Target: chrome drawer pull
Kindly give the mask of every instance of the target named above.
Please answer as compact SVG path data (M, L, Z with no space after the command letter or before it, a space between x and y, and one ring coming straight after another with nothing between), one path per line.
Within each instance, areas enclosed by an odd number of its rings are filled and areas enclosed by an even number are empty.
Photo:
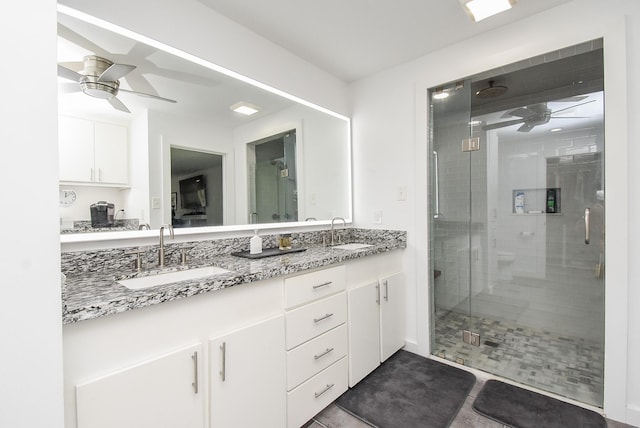
M327 348L326 351L322 352L321 354L315 355L314 354L314 359L317 360L333 351L335 349L333 348Z
M199 390L198 377L198 359L197 352L194 352L191 358L192 358L194 367L194 381L192 384L194 391L195 394L198 394Z
M319 318L315 318L313 319L314 323L317 323L324 320L329 318L333 316L333 313L329 313L331 314L327 314Z
M219 373L221 377L222 382L226 382L226 342L222 342L220 346L221 354L222 357L221 362L221 369Z
M327 282L315 285L311 288L315 289L313 290L318 289L332 284L332 281L329 281Z
M334 385L335 384L327 384L325 388L321 392L317 393L318 392L314 393L315 398L318 398L331 389Z

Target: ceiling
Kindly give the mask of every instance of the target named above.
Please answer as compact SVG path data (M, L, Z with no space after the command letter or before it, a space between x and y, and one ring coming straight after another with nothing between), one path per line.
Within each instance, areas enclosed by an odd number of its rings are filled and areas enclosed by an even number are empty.
M466 39L565 3L571 0L520 0L511 10L476 23L469 18L457 0L241 0L197 0L208 7L346 82L351 82L388 68L420 57Z

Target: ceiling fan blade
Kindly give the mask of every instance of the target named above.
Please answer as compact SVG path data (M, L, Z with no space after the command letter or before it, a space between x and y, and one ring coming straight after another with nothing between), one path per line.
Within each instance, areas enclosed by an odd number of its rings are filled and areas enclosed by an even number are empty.
M523 118L526 118L535 114L536 113L524 107L521 107L514 110L508 111L504 113L501 117L503 118L507 118L511 117L516 116Z
M575 116L551 116L551 119L589 119L589 117L581 116L583 117Z
M84 76L80 74L75 71L72 70L67 68L60 65L58 65L58 70L57 72L58 76L63 78L77 82L79 82L83 77Z
M178 102L177 101L159 96L135 91L119 88L119 92L124 92L134 94L139 96L146 97L163 101L174 103Z
M524 124L516 130L519 132L528 132L532 130L535 126L535 125L528 123L524 123Z
M492 130L514 125L524 123L525 119L516 119L512 120L500 122L485 125L481 128L484 130Z
M101 82L112 82L117 80L134 70L136 66L124 64L113 64L108 68L99 76L98 81Z
M130 110L116 97L114 97L107 100L111 106L112 106L116 109L123 112L130 113Z
M589 97L586 95L581 95L579 96L573 96L561 99L551 101L554 102L579 102Z
M551 112L551 114L554 114L563 111L567 110L580 106L591 103L597 101L595 100L591 100L589 101L577 104L561 109Z

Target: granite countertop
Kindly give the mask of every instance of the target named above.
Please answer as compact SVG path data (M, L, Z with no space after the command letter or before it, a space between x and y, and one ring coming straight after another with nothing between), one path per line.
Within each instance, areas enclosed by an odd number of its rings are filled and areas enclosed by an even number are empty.
M63 323L68 324L91 319L222 289L233 286L301 272L406 247L406 240L386 240L368 241L372 246L354 250L347 250L313 244L305 244L306 251L252 260L226 254L220 254L196 261L191 265L168 264L163 271L173 271L206 266L217 266L231 271L217 275L156 286L140 290L131 290L115 282L122 279L159 273L158 269L138 273L132 269L119 271L112 273L99 272L67 273L63 286Z

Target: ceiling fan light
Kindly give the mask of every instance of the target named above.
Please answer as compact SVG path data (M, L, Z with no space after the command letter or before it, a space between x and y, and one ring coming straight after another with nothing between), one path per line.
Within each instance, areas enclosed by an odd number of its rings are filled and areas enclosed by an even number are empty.
M260 108L254 105L244 102L238 102L230 107L231 110L238 113L249 116L254 114L261 110L260 109Z
M460 2L464 8L476 23L477 22L494 15L505 11L511 8L518 0L460 0Z

